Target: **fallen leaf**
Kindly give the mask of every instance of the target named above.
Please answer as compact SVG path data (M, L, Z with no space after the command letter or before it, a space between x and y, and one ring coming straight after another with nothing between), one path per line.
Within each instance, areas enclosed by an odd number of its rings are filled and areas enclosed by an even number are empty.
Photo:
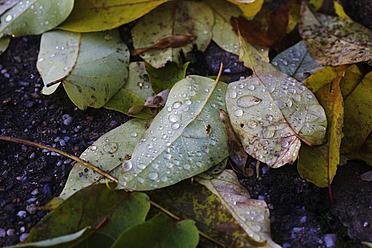
M0 38L0 55L4 53L8 47L10 42L10 37L2 37L4 38Z
M323 107L325 109L328 121L327 142L321 146L313 147L309 147L305 146L301 148L297 168L301 177L313 183L319 187L330 187L332 181L336 173L337 167L340 162L340 149L342 133L342 128L344 120L344 113L343 98L341 93L340 84L344 71L330 83L317 90L315 94L317 98Z
M368 164L372 166L372 133L370 133L370 134L365 141L361 148L357 150L352 152L345 155L348 159L353 159L362 160L366 162Z
M191 220L183 220L176 223L162 212L149 220L143 223L138 224L122 234L120 236L113 245L112 248L119 248L123 247L130 248L134 248L138 247L145 248L151 248L155 247L162 248L171 248L197 247L199 240L199 234L194 222Z
M101 226L90 238L94 239L101 244L96 247L109 247L122 232L135 225L144 222L150 207L147 194L137 192L133 193L129 193L124 191L115 191L108 189L106 185L94 185L81 190L65 201L53 211L47 215L38 223L37 223L23 242L27 243L50 239L76 232L88 226L95 227ZM87 242L93 242L88 239L82 243ZM103 218L108 220L102 223Z
M256 15L260 10L263 4L264 0L227 0L230 2L236 5L240 8L242 12L245 17L252 17Z
M74 0L57 0L53 1L47 0L30 0L28 1L19 1L13 6L1 15L0 30L0 37L7 36L11 36L15 37L29 35L40 34L57 26L67 18L73 9L74 4Z
M167 89L168 89L172 88L175 83L185 78L187 68L189 64L189 62L185 63L180 68L176 63L168 62L164 67L157 69L153 67L149 64L145 62L145 66L151 85L151 87L156 94L157 94Z
M220 118L223 125L224 126L227 137L228 147L230 157L234 164L235 165L236 165L238 169L244 173L245 169L245 165L247 161L248 157L247 153L245 152L243 147L242 146L239 136L236 135L231 124L230 119L226 112L224 110L220 110Z
M295 28L300 19L300 5L298 2L292 1L291 1L289 9L288 24L286 32L289 33Z
M316 71L323 67L314 60L309 54L303 41L298 42L298 43L277 55L272 61L272 63L277 69L301 82L303 81Z
M142 61L140 62L134 62L130 63L129 68L129 76L127 81L123 88L138 95L140 97L145 100L151 96L155 94L151 87L151 84L149 80L149 76L147 74L144 62Z
M113 29L137 19L146 14L158 6L168 1L169 0L151 0L147 1L129 0L124 1L120 0L90 1L92 0L76 0L75 3L74 8L67 20L60 25L59 28L70 31L79 32L91 32L108 30Z
M0 0L0 15L1 15L6 11L12 7L20 1L18 0Z
M213 13L209 6L203 2L173 1L165 4L157 8L139 20L132 29L133 44L135 48L139 48L150 47L166 37L179 36L193 36L197 38L191 43L179 48L151 49L140 54L141 58L155 68L161 68L168 62L174 62L181 67L181 50L185 55L192 50L194 43L199 51L204 51L210 43L214 21Z
M147 120L131 119L131 120L103 135L81 154L80 158L98 167L103 170L108 172L113 176L117 178L119 177L122 165L125 160L130 158L136 144L150 124L152 120ZM46 207L56 208L61 202L82 189L96 183L105 183L105 178L79 163L76 163L70 172L64 188L59 196L51 201Z
M159 108L164 106L168 98L168 97L170 90L171 89L167 89L163 91L162 91L158 94L154 96L149 97L146 101L144 105L144 106L149 107L155 108Z
M133 151L132 158L127 161L127 165L120 176L118 187L127 188L135 190L149 190L174 184L184 179L191 177L204 171L224 160L228 156L226 136L219 118L219 109L224 109L225 105L223 101L227 85L223 83L216 83L211 79L198 76L190 76L175 84L170 92L165 106L156 116L151 125ZM209 124L210 131L206 132Z
M81 34L81 38L79 54L75 67L68 77L63 81L63 85L69 97L76 106L81 109L85 109L89 107L99 108L104 106L124 85L128 76L129 57L129 52L127 47L120 37L118 30L112 30L108 31L95 33L85 33Z
M304 86L294 79L276 69L274 66L261 60L254 48L245 43L241 37L241 53L240 60L244 61L245 65L253 70L253 75L235 82L229 84L226 94L226 105L234 131L238 134L247 153L260 161L265 163L271 167L277 168L287 163L293 163L297 158L299 149L301 145L300 139L308 144L317 145L323 142L327 124L326 116L323 109L312 92Z
M372 31L357 23L348 18L344 18L329 16L322 14L313 14L305 1L302 1L301 12L301 20L299 24L299 30L300 34L303 39L310 54L317 62L323 65L330 65L334 66L338 65L349 64L371 60L372 58Z
M80 45L81 34L63 31L49 31L41 35L40 49L36 66L43 80L44 86L42 92L43 94L48 95L52 94L59 87L61 81L70 75L76 64L78 58Z
M366 139L372 130L372 101L371 97L372 91L372 72L369 72L345 100L344 102L345 110L345 117L343 131L344 135L342 140L341 151L342 154L346 154L354 151L359 149L364 143Z
M342 5L337 1L339 0L335 0L333 1L335 12L339 17L351 18L345 13L345 12Z

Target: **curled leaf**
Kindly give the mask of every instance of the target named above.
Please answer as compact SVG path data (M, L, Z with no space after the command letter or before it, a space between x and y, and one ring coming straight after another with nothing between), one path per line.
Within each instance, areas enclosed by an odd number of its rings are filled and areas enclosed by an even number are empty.
M159 108L164 106L168 98L168 97L170 90L171 89L167 89L154 96L149 97L146 101L144 105L144 106L148 107Z

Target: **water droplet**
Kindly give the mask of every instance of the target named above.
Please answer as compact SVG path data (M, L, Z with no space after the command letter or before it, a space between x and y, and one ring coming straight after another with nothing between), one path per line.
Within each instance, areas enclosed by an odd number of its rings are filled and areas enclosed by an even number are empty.
M146 168L146 165L144 164L138 164L138 166L137 167L142 170Z
M262 101L262 99L252 96L248 95L240 97L237 101L237 105L242 108L246 108L254 106L258 104Z
M255 221L258 221L259 222L264 220L264 215L262 214L260 214L255 217Z
M182 104L182 102L178 101L173 104L173 108L175 109L179 108Z
M171 125L171 128L174 130L178 129L180 126L180 124L179 123L175 123Z
M258 225L253 224L252 226L251 224L251 229L255 232L259 232L261 229L262 228Z
M289 98L286 104L286 107L290 108L292 105L293 103Z
M292 98L293 100L298 102L299 101L301 100L301 96L299 95L293 95Z
M307 88L305 86L301 85L299 85L298 88L300 91L303 91Z
M96 151L98 149L97 146L93 146L90 148L92 151Z
M264 138L272 138L274 135L275 134L275 130L271 129L267 129L263 134Z
M173 114L171 114L170 116L169 114L168 120L173 123L178 121L178 119L177 115Z
M275 102L280 109L284 108L285 106L285 104L280 100L279 100L275 101Z
M204 165L202 163L198 161L197 163L196 161L196 166L201 167Z
M210 89L206 88L203 90L207 93L210 91L208 90Z
M161 179L162 182L165 182L169 179L167 177L163 176Z
M196 94L196 92L194 91L190 91L190 96L195 96Z
M39 60L38 58L38 62L43 62L44 60L44 58L40 58Z
M248 85L247 89L252 91L255 90L255 86L253 85Z
M267 115L266 117L266 121L267 120L271 122L273 120L273 116L271 115Z
M122 167L122 171L125 172L126 172L132 169L132 164L130 160L125 160L124 162L123 160Z
M185 104L187 105L191 105L192 102L190 100L186 100ZM185 109L185 111L186 111L186 110Z
M171 154L165 154L164 157L164 159L169 160L171 160L172 156Z
M150 172L149 174L149 178L152 180L156 180L158 177L158 173L154 172Z
M207 146L203 146L201 149L204 153L208 154L210 150L209 149Z
M115 153L118 149L118 144L113 142L108 142L110 143L106 143L103 148L105 152L110 153L108 154L112 154Z
M159 164L153 163L152 166L155 170L159 169Z
M282 147L286 148L287 146L288 148L289 142L287 140L283 140L281 143Z
M312 95L310 94L306 94L306 97L309 99L313 98L312 97Z
M190 165L188 164L184 164L183 167L185 170L189 170L190 169Z
M230 98L236 98L237 97L237 93L235 91L231 91L230 94Z
M247 123L249 127L254 129L255 128L259 125L258 124L256 121L252 120L251 120Z
M318 127L319 131L326 131L326 127L322 126L320 126Z
M238 109L234 112L235 116L237 116L238 117L243 115L243 110L242 109Z
M6 22L8 22L12 21L13 18L12 15L7 15L5 19Z
M139 183L144 183L144 179L142 177L138 177L138 179L137 179Z
M292 88L291 87L288 91L292 94L296 94L296 90Z

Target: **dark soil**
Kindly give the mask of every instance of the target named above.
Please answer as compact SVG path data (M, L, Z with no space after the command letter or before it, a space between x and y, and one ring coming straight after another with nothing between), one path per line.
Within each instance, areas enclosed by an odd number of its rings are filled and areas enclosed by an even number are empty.
M284 247L330 247L329 240L336 242L341 247L361 247L360 241L372 241L372 200L371 183L361 181L359 175L371 169L362 162L353 162L339 169L332 187L335 203L330 203L327 189L320 189L299 177L295 165L287 165L279 169L262 168L260 177L242 178L242 182L250 192L253 198L264 199L268 204L271 214L271 229L273 240ZM61 86L53 95L47 96L41 94L42 82L35 66L39 47L40 36L29 36L12 40L9 48L0 58L0 135L20 138L51 146L78 156L101 135L122 124L129 118L123 114L105 109L95 109L89 108L85 111L78 110L69 99ZM16 245L46 213L35 208L44 205L61 192L71 167L71 160L48 151L0 140L0 246ZM213 44L204 53L196 52L185 56L192 61L189 73L212 75L216 75L221 61L225 63L225 76L236 79L249 73L238 61L237 56L226 53Z

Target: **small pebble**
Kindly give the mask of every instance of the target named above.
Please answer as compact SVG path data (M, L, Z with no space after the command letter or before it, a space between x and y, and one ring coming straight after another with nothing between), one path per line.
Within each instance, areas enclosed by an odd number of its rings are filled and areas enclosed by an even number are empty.
M18 217L22 219L26 217L27 213L26 211L22 210L18 212L17 215Z
M20 232L24 233L25 231L26 230L24 226L23 225L20 229Z
M13 229L8 229L6 233L7 233L7 236L14 236L15 234L15 230Z
M64 161L64 164L68 164L72 162L72 160L70 159L68 159Z
M66 114L65 113L62 117L63 121L63 124L67 126L70 125L73 120L73 119L70 115Z
M59 140L60 145L62 146L66 146L66 144L65 140Z
M2 238L6 236L6 233L4 229L2 228L0 228L0 238Z
M19 241L20 239L20 242L24 241L28 235L28 233L22 233L20 236Z
M324 240L326 244L326 247L331 248L331 247L335 247L336 246L337 236L336 234L327 234L324 236Z
M307 219L307 216L302 216L300 220L301 223L305 223Z
M264 200L266 198L264 196L260 195L258 197L259 200Z
M37 195L39 192L37 188L35 189L30 193L33 195Z
M27 206L26 207L27 212L29 212L31 214L35 214L37 210L35 204L31 204Z
M51 195L52 193L52 192L51 188L49 184L45 184L42 189L42 190L43 195Z

